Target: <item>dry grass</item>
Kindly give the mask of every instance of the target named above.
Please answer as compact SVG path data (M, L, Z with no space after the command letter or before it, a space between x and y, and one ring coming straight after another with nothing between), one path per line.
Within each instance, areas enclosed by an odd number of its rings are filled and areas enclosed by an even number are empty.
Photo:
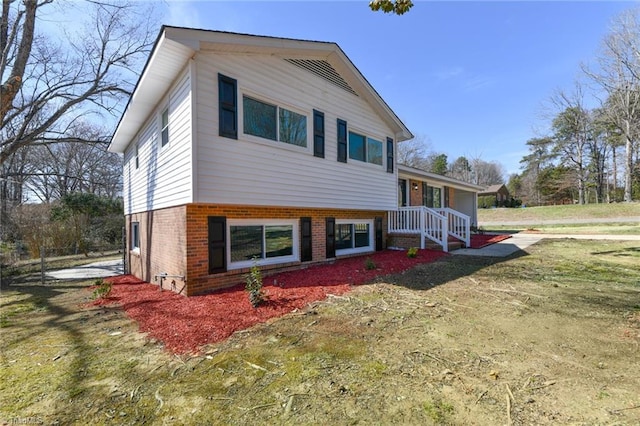
M161 345L136 332L136 326L116 308L82 308L82 304L90 299L89 282L59 283L43 287L23 283L1 294L2 326L0 385L0 420L7 422L32 419L49 424L507 424L640 424L640 379L636 373L640 344L640 246L631 242L548 241L531 247L527 253L502 260L452 256L388 278L382 283L361 286L345 296L333 297L286 316L236 334L223 343L205 347L200 355L177 357L164 351Z

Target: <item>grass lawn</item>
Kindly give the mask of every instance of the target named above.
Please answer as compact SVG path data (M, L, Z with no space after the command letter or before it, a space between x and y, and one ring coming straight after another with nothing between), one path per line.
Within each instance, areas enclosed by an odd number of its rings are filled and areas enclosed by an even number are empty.
M481 225L484 221L493 223L521 221L540 221L541 224L545 221L569 219L597 219L623 217L640 217L640 203L634 203L593 204L581 205L566 205L516 208L478 209L478 220Z
M41 286L30 283L15 284L0 295L1 322L0 419L1 423L40 422L47 424L292 424L640 424L640 377L637 373L640 346L640 248L637 242L547 240L528 248L526 252L502 260L454 255L355 288L351 292L315 303L290 314L237 333L224 341L203 347L200 354L176 356L164 349L162 343L138 332L137 326L118 307L88 306L90 282L59 282Z

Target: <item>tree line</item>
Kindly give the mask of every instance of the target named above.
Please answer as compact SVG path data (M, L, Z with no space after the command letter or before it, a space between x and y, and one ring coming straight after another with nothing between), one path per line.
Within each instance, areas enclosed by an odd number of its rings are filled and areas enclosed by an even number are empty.
M447 154L433 151L430 144L424 136L418 136L411 140L400 143L398 147L398 162L407 166L433 173L450 177L466 182L482 186L488 186L505 183L505 168L497 161L487 161L478 156L472 157L460 156L450 163Z
M640 88L640 9L633 9L624 12L614 20L611 31L606 35L593 65L582 65L580 77L571 91L557 91L551 98L549 103L553 112L550 116L548 134L530 139L526 144L530 152L521 159L522 173L513 175L509 179L508 188L529 204L570 203L580 204L624 201L629 202L640 199Z
M0 18L0 232L1 252L21 245L34 255L44 246L87 252L90 246L116 243L121 240L122 215L121 158L106 151L113 129L134 86L136 78L154 41L158 26L152 4L137 2L66 2L50 0L3 0Z

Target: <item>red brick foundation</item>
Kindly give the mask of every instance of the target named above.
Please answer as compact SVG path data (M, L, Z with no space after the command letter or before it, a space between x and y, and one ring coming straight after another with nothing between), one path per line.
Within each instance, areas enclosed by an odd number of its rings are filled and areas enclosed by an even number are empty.
M394 247L406 249L413 247L419 248L421 247L419 234L388 234L387 239L387 247Z
M305 267L311 264L326 261L326 217L338 219L373 219L377 217L383 217L383 242L386 241L387 216L385 211L376 211L274 207L237 206L204 204L189 204L182 206L136 214L127 216L127 235L130 240L130 222L135 221L140 222L140 254L128 252L129 272L145 281L154 282L153 278L163 272L172 275L185 276L185 282L173 277L164 281L163 287L188 296L202 293L234 285L243 282L249 268L239 269L211 275L208 272L208 216L223 216L229 219L298 219L302 217L311 217L312 229L312 260L308 262L295 262L265 266L261 268L265 276L286 269Z

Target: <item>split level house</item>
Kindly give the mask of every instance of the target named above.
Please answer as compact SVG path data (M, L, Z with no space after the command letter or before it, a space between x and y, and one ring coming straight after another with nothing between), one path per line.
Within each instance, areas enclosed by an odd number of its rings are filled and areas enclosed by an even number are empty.
M345 256L368 253L404 243L424 247L424 240L438 240L446 251L449 231L465 239L475 219L477 188L396 164L397 145L413 135L335 43L311 41L163 26L109 146L110 151L124 154L124 200L127 238L126 269L129 274L188 296L239 283L254 264L265 270L296 268ZM457 204L464 207L463 215L450 208Z

